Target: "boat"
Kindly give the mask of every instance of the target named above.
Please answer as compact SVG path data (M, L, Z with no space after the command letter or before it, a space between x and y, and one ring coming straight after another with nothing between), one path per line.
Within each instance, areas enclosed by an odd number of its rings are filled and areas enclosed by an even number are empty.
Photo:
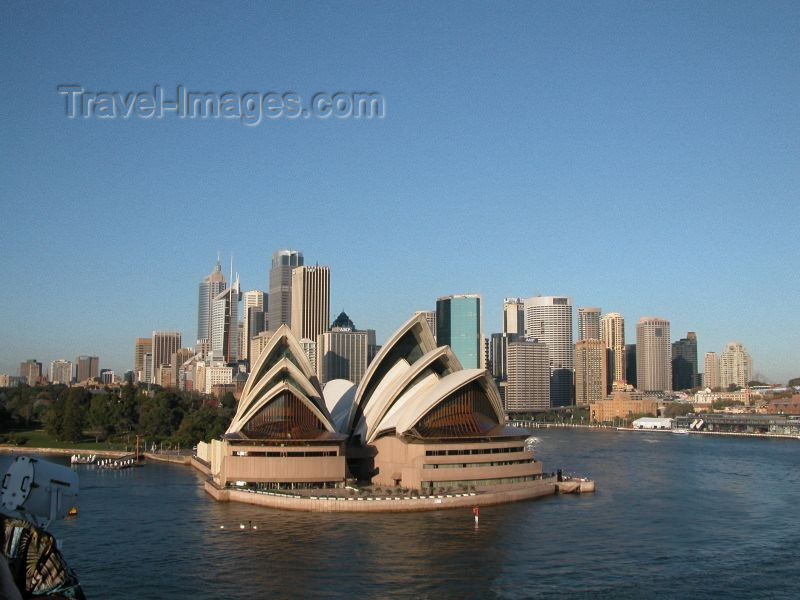
M674 434L688 434L689 432L687 429L683 428L677 428L670 431Z
M96 460L96 455L91 455L85 456L79 455L72 455L70 459L71 464L94 464Z

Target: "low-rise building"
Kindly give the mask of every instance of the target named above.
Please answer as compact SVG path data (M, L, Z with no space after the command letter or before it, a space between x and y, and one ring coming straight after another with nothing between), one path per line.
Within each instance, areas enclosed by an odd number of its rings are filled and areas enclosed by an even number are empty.
M669 418L653 417L642 417L633 421L632 425L634 429L657 430L668 430L672 429L673 423L673 419Z
M629 391L615 390L604 399L590 404L590 422L601 423L611 422L617 419L625 419L637 415L650 415L656 417L658 410L658 400L651 396L647 397L637 391Z

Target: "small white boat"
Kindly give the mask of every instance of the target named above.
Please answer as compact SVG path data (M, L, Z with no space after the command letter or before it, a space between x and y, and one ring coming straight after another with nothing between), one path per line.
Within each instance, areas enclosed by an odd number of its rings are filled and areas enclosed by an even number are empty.
M671 432L674 434L687 434L690 432L686 429L682 428L677 428L679 429L673 429Z

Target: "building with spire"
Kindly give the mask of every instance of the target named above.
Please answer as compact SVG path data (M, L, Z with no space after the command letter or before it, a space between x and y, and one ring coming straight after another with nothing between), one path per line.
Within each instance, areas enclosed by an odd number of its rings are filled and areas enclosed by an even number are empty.
M212 304L211 358L212 363L231 365L239 361L239 304L241 297L238 274L229 288L224 290L217 295Z

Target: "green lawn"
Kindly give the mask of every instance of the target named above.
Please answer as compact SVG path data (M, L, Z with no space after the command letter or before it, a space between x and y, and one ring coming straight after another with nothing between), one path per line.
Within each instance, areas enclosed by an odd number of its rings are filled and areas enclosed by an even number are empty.
M68 442L58 441L43 430L19 430L12 433L17 438L24 437L29 439L21 448L29 447L67 449L88 450L125 450L125 444L104 442L95 443L93 438L86 438L80 441Z

